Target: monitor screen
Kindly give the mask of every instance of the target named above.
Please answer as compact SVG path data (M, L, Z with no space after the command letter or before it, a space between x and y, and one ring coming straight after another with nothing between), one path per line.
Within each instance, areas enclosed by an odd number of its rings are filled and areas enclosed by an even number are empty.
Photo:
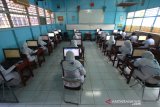
M96 29L97 34L100 30L101 29Z
M6 59L20 58L21 57L20 54L20 50L18 49L3 49L4 55Z
M49 40L48 36L41 36L42 38L42 40Z
M58 31L54 31L54 34L59 34L59 32Z
M58 30L58 32L61 32L61 30Z
M147 39L147 36L139 36L138 40L143 41Z
M106 40L109 40L110 38L110 36L106 36Z
M116 42L116 46L120 46L124 45L124 41L117 40Z
M26 41L29 48L30 47L37 47L38 45L38 41L34 40L28 40Z
M66 47L68 48L63 48L63 53L64 57L66 57L66 53L69 51L72 51L73 52L75 57L79 57L80 55L80 49L75 47Z
M54 37L54 33L48 33L49 38L50 37Z
M119 31L117 30L113 30L113 33L117 33Z
M135 57L141 57L144 52L148 50L146 49L134 49L133 52L132 56Z

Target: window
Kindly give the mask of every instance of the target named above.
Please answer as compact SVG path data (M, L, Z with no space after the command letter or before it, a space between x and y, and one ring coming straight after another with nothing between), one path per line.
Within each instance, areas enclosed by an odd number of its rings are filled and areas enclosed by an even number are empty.
M47 24L51 24L51 18L46 18L46 20Z
M132 27L131 31L139 30L141 25L142 21L143 18L134 18L133 20Z
M53 24L55 20L54 19L54 13L52 11L51 16L51 23Z
M145 12L145 10L139 10L141 11L136 11L135 14L134 18L135 17L143 17Z
M0 28L9 28L10 26L7 15L5 11L4 5L3 4L1 0L0 3Z
M45 10L46 17L50 17L50 14L48 10Z
M132 20L134 19L128 19L127 18L126 23L125 31L130 31L131 26L132 24Z
M134 14L134 12L129 12L127 16L127 18L133 18Z
M36 6L32 5L29 6L31 7L28 7L29 18L31 25L39 25L38 16L36 9Z
M43 8L38 7L39 16L45 16L44 13L44 12Z
M157 17L154 25L153 28L152 32L156 33L160 33L160 17Z
M47 10L45 10L46 18L46 22L47 24L51 24L51 19L50 12Z
M4 13L0 13L0 28L6 28L10 27L10 25L6 14Z
M142 24L141 30L143 31L150 32L150 31L155 19L155 17L147 17L149 18L144 18Z
M24 6L19 4L17 4L10 0L6 0L7 5L9 10L10 16L14 27L29 26L29 24L27 16L27 12Z
M156 16L158 12L159 7L156 8L148 9L147 8L145 15L146 16Z

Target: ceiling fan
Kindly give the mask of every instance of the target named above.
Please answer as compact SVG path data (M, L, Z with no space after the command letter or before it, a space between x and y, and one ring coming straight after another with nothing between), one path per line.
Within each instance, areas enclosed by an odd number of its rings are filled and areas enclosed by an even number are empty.
M138 4L139 4L143 5L145 1L146 0L139 0L139 2L129 1L123 1L117 4L117 6L123 7L123 8L131 6Z

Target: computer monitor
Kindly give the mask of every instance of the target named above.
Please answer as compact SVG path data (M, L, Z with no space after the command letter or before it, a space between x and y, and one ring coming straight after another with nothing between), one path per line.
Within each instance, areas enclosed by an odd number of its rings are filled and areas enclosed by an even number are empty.
M36 40L26 40L26 42L29 48L30 47L38 47L38 41Z
M59 32L58 31L54 31L54 34L59 34Z
M137 57L141 57L144 52L148 50L149 49L145 49L141 48L142 49L138 48L140 49L134 49L132 55L132 57L136 57L137 59Z
M101 29L96 29L97 34L100 30Z
M4 51L3 52L6 60L11 59L20 59L21 56L20 51L18 48L6 48L2 50Z
M47 41L49 40L49 37L47 36L41 36L42 38L42 40Z
M147 36L143 35L144 36L139 36L138 39L139 41L143 41L147 39Z
M66 54L68 51L72 51L73 52L76 59L79 59L80 57L80 48L76 47L64 47L63 50L63 56L65 60Z
M110 38L110 36L106 36L106 40L109 40Z
M120 40L117 40L116 42L116 46L120 46L124 45L124 41Z
M58 30L59 34L61 31L62 30Z
M113 33L117 33L119 31L117 30L113 30Z
M48 33L49 38L50 37L54 37L54 33Z

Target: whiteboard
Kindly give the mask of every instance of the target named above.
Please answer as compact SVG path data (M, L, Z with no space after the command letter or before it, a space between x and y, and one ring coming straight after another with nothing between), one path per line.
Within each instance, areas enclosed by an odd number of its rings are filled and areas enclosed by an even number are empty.
M79 13L79 23L82 24L92 24L99 23L99 24L104 22L104 14L102 9L96 9L92 10L94 9L90 10L92 9L89 9L85 10L80 10Z
M71 30L75 29L80 30L97 30L95 29L101 28L103 30L114 30L114 26L116 25L112 24L67 24L66 27L67 30Z

